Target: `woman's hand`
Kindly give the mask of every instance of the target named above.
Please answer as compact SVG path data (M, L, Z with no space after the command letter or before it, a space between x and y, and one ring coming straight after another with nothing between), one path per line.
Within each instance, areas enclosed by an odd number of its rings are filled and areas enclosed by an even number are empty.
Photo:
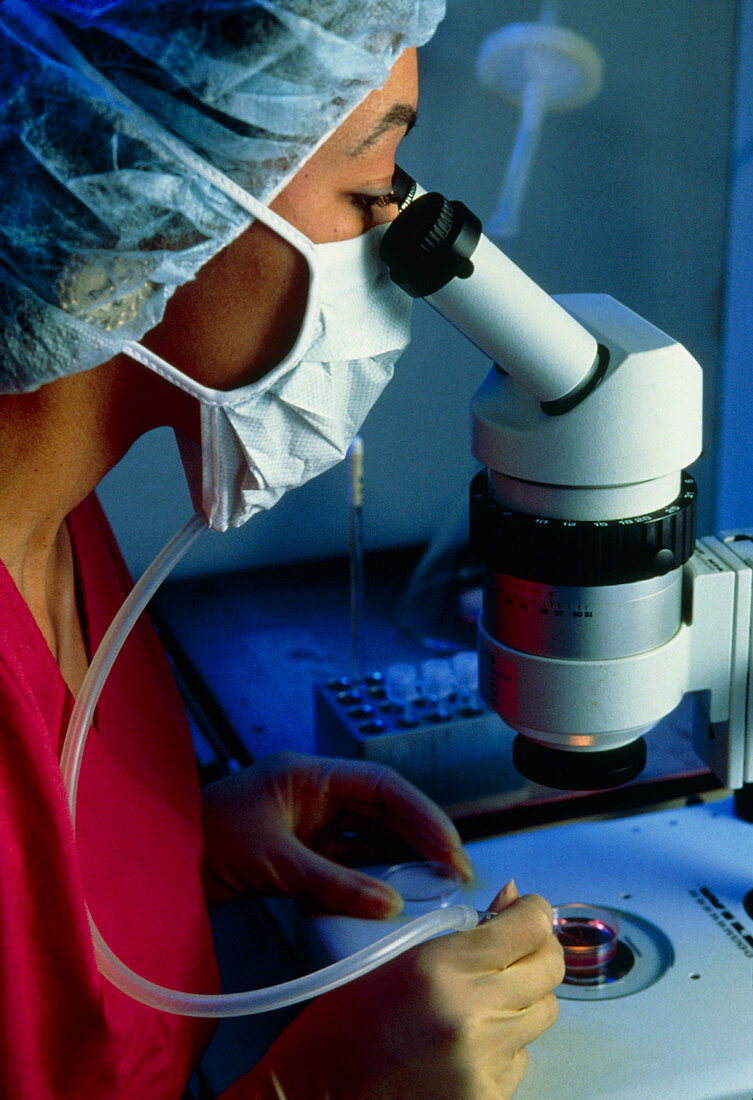
M431 800L389 768L370 763L281 753L207 788L204 793L205 884L209 900L220 900L252 893L286 895L333 911L359 917L380 918L398 913L402 903L395 891L367 874L344 866L340 861L354 857L353 842L366 832L384 839L400 840L426 859L444 861L458 869L464 878L471 878L471 867L452 822Z
M500 914L475 930L442 936L413 949L371 973L314 1001L293 1021L254 1070L228 1091L228 1100L244 1097L302 1100L325 1096L330 1100L504 1100L512 1095L527 1067L527 1046L555 1022L559 1007L553 991L565 975L561 949L552 932L552 910L545 900L532 894L521 898L510 883L491 906Z

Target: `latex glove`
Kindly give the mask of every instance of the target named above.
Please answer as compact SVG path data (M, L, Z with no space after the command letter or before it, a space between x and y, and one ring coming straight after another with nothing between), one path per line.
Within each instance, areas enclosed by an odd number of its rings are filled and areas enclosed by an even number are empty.
M411 950L377 970L312 1002L286 1029L258 1066L228 1091L226 1100L310 1100L313 1096L335 1100L508 1100L521 1080L528 1061L526 1047L554 1023L559 1010L553 991L564 976L562 951L552 932L552 909L544 899L531 894L520 899L512 883L491 904L501 914L474 930L440 937Z
M397 913L403 904L394 889L364 873L342 865L348 846L342 832L367 829L402 840L424 858L448 862L467 879L473 872L454 825L439 807L390 768L371 763L282 753L209 786L204 792L203 819L205 842L205 885L210 901L256 893L294 896L297 900L353 916L379 918Z

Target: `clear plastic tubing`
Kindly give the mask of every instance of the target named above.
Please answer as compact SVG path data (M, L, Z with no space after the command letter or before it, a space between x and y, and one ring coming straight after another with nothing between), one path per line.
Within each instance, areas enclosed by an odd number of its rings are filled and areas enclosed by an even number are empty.
M105 978L123 992L140 1002L163 1011L198 1017L223 1017L245 1015L269 1011L304 1001L352 981L394 958L416 945L443 932L468 930L476 926L483 917L470 905L457 905L436 909L404 924L372 945L314 973L269 988L229 994L205 995L172 990L151 982L131 970L111 951L88 914L98 967ZM161 583L206 528L205 518L197 513L167 544L134 587L115 617L92 660L71 716L61 758L61 766L74 828L78 782L87 734L100 694L113 663L136 621Z

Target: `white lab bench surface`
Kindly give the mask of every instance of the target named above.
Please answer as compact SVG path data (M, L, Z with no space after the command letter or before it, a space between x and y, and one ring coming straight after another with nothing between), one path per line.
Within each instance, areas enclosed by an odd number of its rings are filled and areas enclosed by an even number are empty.
M655 927L671 942L669 966L648 988L618 997L626 977L612 983L610 999L567 999L568 986L560 987L561 1015L553 1028L531 1045L529 1070L515 1094L517 1100L638 1100L751 1100L753 1093L753 918L745 911L744 898L753 888L753 826L734 817L731 798L706 804L602 821L588 821L479 840L468 845L477 876L465 891L465 900L483 910L503 883L513 876L521 892L540 892L557 905L583 901L627 914L619 934L640 951L642 942L630 929L631 917ZM321 953L334 960L377 938L385 929L370 922L327 916L310 921L310 933Z

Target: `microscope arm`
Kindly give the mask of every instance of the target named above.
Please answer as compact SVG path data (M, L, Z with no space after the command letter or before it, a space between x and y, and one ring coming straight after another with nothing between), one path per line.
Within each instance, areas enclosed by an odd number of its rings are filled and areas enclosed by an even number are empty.
M739 532L699 540L695 553L685 567L687 588L686 601L689 623L680 629L690 635L685 691L701 693L699 710L703 718L696 722L693 741L696 751L726 787L737 790L753 780L753 740L749 727L748 700L751 671L751 596L753 589L753 542L749 534Z

